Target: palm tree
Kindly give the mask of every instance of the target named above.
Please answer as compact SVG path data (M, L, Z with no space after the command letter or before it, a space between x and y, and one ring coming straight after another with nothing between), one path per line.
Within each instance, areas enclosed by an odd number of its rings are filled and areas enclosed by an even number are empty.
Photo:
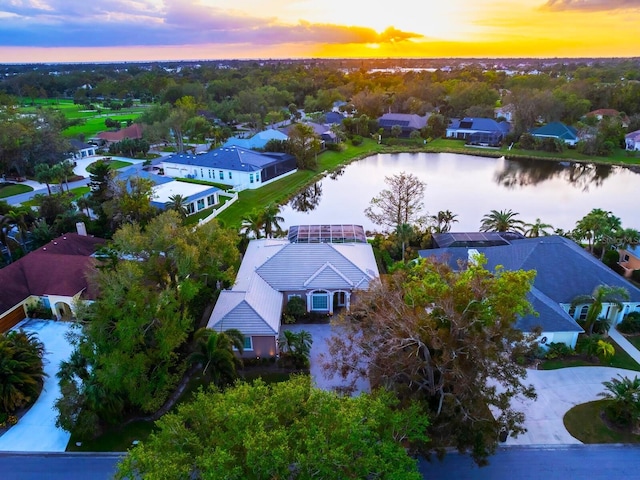
M278 341L280 351L284 358L289 358L292 362L295 368L307 368L309 365L309 360L311 348L313 341L310 332L303 330L296 332L289 330L283 330L283 336Z
M0 337L0 409L7 413L12 413L16 410L33 402L39 394L45 376L43 364L44 344L40 342L35 333L27 333L23 331L12 331Z
M187 199L184 195L176 194L169 197L169 201L166 205L168 209L178 212L182 219L186 218L188 213L186 203Z
M243 217L241 222L241 234L248 238L248 237L253 237L258 239L262 237L262 231L263 223L261 213L253 211Z
M0 241L5 247L7 251L9 258L9 263L13 262L13 257L10 245L9 246L10 240L9 234L13 228L14 224L13 220L7 216L0 216Z
M604 303L608 303L614 305L619 309L623 308L622 301L629 300L629 293L624 287L620 287L604 285L598 285L590 295L579 295L572 300L571 305L574 308L579 305L589 304L585 320L585 329L588 335L592 335L594 325L599 319L603 309Z
M485 232L505 232L514 231L521 232L522 230L523 221L516 218L519 214L510 210L491 210L489 214L486 214L482 219L480 231Z
M27 247L26 242L29 229L35 221L35 219L29 207L21 207L10 211L5 215L10 218L15 226L18 228L20 235L21 245L25 255L27 252Z
M435 233L446 233L450 231L452 224L458 222L456 218L458 214L453 214L449 209L444 211L439 211L436 215L430 216L431 221L435 223Z
M611 405L605 410L614 422L625 424L633 428L637 426L640 421L640 379L637 375L632 379L618 375L621 379L613 378L609 381L602 382L607 391L597 394L602 397L611 400Z
M273 238L274 234L279 235L281 234L282 230L279 224L280 222L284 222L284 218L280 214L280 206L273 204L268 204L265 208L261 215L261 217L265 235L268 238Z
M413 228L410 224L404 223L397 226L396 230L396 234L401 245L402 251L402 263L405 259L405 244L411 240L415 233Z
M241 354L243 353L244 343L244 336L238 329L230 329L223 332L218 332L204 327L195 332L194 338L196 343L196 349L189 357L190 362L196 364L201 364L203 367L203 375L210 377L215 385L220 386L233 382L237 377L237 366L242 364L241 359L234 353L234 347Z
M536 238L540 236L547 236L551 234L546 230L550 229L554 229L552 225L541 222L540 218L536 218L536 221L533 223L523 223L524 236L532 238Z
M91 212L90 208L91 206L91 202L89 198L85 196L81 196L76 202L76 203L78 207L82 212L83 209L87 215L87 216L91 221Z
M55 181L55 173L53 169L49 165L44 163L41 163L35 166L35 179L40 183L45 183L48 191L48 195L51 195L51 191L50 184Z

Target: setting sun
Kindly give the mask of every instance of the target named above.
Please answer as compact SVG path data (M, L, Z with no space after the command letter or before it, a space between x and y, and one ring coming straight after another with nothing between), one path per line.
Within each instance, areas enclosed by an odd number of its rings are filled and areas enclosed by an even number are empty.
M231 5L223 0L142 0L120 4L103 0L97 0L78 9L49 0L42 0L29 6L20 1L0 6L0 46L0 61L8 62L136 60L287 57L296 58L313 56L328 57L344 56L353 57L580 57L595 56L610 57L639 56L640 45L630 40L630 32L636 32L640 5L636 2L617 0L606 2L591 0L449 0L442 2L405 1L398 5L377 5L360 0L238 0Z

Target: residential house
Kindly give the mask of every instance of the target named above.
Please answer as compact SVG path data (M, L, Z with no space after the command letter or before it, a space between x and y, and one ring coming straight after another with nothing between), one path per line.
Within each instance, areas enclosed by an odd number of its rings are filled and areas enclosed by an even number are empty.
M620 256L619 264L622 268L624 272L624 276L627 278L631 277L634 270L640 270L640 245L636 245L632 246L629 246L626 248L619 250Z
M465 139L467 144L472 145L498 147L510 131L510 125L507 121L498 122L494 119L477 117L466 117L462 119L451 119L449 125L446 130L446 138Z
M589 304L572 307L571 303L577 296L592 294L595 288L601 285L624 287L629 292L630 298L623 303L623 308L619 309L613 304L605 303L602 316L614 324L620 322L625 314L634 311L640 311L640 290L606 266L574 242L561 236L545 236L537 238L503 239L508 243L494 246L475 245L471 243L466 246L423 250L419 252L421 257L434 257L456 268L475 258L477 253L483 254L487 260L486 268L493 270L499 266L507 270L536 270L536 276L528 298L538 314L519 318L515 326L528 333L538 326L542 329L539 339L540 344L563 343L574 348L579 334L583 331L577 321L586 319Z
M393 127L397 126L401 127L400 137L408 138L414 130L420 132L427 124L430 113L424 116L420 116L416 114L390 113L386 113L377 119L379 127L383 129L388 136L391 132Z
M622 113L617 110L613 109L597 109L586 114L586 117L595 117L599 122L604 118L612 118L617 119L622 127L627 128L629 124L630 120L626 114Z
M573 126L568 126L561 122L551 122L541 127L530 130L531 135L538 138L554 138L562 141L569 146L575 146L579 140L577 131Z
M322 144L323 149L326 144L333 143L338 143L339 139L337 135L331 130L331 125L327 125L314 122L305 121L303 124L312 128L314 132L318 137ZM279 129L279 130L287 135L289 135L290 130L297 124L293 123L286 126Z
M631 151L640 151L640 130L636 130L636 131L628 133L625 137L625 146L626 150Z
M264 149L267 143L272 140L285 141L289 138L287 135L280 131L275 129L267 129L257 133L249 138L237 137L231 137L224 143L223 147L229 147L236 146L247 149L256 150Z
M272 357L278 354L277 340L279 336L283 309L292 297L304 298L308 311L330 315L341 308L348 308L360 290L366 290L379 276L372 248L366 241L363 227L354 225L291 226L288 239L260 239L251 241L244 256L233 288L221 292L206 327L219 331L235 328L245 335L245 357Z
M133 140L142 138L143 134L143 128L141 124L133 123L131 126L114 131L106 131L98 133L91 139L103 146L107 146L113 143L119 142L125 139L129 139Z
M71 159L73 160L80 159L96 155L96 146L91 144L86 143L76 139L71 139L70 143L73 150L71 154Z
M183 204L188 215L196 213L219 203L219 195L220 189L214 186L190 183L181 181L142 170L132 167L119 173L116 179L128 181L133 177L144 178L150 180L154 183L153 191L150 204L162 210L166 209L168 204L172 201L171 197L178 195L182 196L184 200Z
M229 185L235 190L255 189L279 179L296 171L296 160L294 156L282 153L266 152L262 153L240 147L222 147L206 152L194 155L188 154L176 154L162 159L162 167L165 175L177 178L189 178L221 183Z
M53 240L44 246L30 253L0 270L0 283L2 290L0 297L0 332L7 331L26 317L28 307L39 303L45 308L50 310L52 315L58 319L68 319L73 316L75 301L80 298L87 299L95 299L95 294L86 278L86 273L94 266L95 260L92 256L98 247L104 243L103 239L73 233L69 233Z
M344 119L346 118L344 114L337 112L331 111L333 112L328 112L324 114L323 113L324 120L324 124L327 125L341 125Z
M515 110L515 106L512 104L508 104L500 107L495 108L494 111L495 118L497 119L501 117L505 119L509 123L513 122L514 118Z

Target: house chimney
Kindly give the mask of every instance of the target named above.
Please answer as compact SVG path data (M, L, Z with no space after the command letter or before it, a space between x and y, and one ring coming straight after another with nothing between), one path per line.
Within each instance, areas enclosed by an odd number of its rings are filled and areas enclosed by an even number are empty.
M87 236L86 226L84 222L77 222L76 225L76 227L78 235L85 236Z

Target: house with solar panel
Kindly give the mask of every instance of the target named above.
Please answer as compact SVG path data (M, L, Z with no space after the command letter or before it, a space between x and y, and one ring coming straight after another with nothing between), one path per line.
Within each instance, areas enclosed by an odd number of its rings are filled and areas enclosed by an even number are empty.
M594 257L583 248L567 238L553 235L534 238L524 238L521 234L510 232L477 232L465 233L452 232L444 234L434 234L434 240L438 248L418 251L422 258L431 258L447 263L455 270L463 269L481 254L487 259L486 269L492 271L499 267L508 270L536 270L536 275L528 298L537 314L517 318L516 327L525 332L531 332L535 329L541 329L538 339L540 344L563 343L574 348L579 334L584 331L578 322L586 319L589 304L572 305L573 300L579 296L592 294L598 285L624 287L629 292L629 299L620 303L622 308L615 303L603 303L602 317L614 325L620 322L627 313L640 311L640 290Z
M307 311L330 315L341 309L348 309L359 291L365 290L380 277L371 245L367 243L363 227L358 225L302 225L289 227L288 239L257 239L250 242L242 261L236 280L231 289L221 291L206 327L220 332L234 328L242 332L245 338L244 353L245 357L272 357L278 354L278 341L283 310L289 300L294 297L303 298Z
M505 121L499 122L490 118L465 117L461 119L451 119L446 130L446 138L466 140L466 144L471 145L493 147L499 147L510 131L510 124Z
M228 185L235 190L255 189L297 171L296 158L290 154L271 152L259 152L236 146L218 148L207 152L195 154L176 154L163 159L162 166L165 175L177 178L185 178L203 180Z
M412 132L416 131L420 132L427 124L430 113L424 116L420 116L416 114L390 113L386 113L377 119L379 127L383 129L386 135L390 135L393 127L398 125L401 129L400 137L408 139Z

